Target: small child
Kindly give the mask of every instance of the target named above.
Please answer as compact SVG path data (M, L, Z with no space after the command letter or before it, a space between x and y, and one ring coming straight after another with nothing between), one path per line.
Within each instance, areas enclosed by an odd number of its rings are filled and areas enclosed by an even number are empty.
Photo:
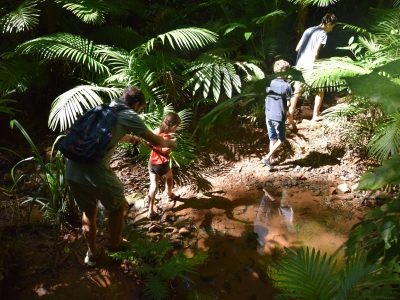
M148 216L151 219L158 217L154 210L154 202L158 187L158 184L162 176L165 176L166 181L165 184L165 191L169 200L173 200L177 197L172 193L173 181L173 174L169 162L169 155L171 151L169 148L157 148L152 146L152 150L150 156L148 168L150 180L150 186L148 196L147 196L149 205ZM164 117L159 128L158 134L166 140L171 140L172 138L171 134L175 132L180 124L181 120L178 114L174 112L169 112Z
M265 102L266 126L267 124L268 136L270 141L269 146L269 153L261 160L266 166L271 167L273 160L273 155L277 148L286 140L285 133L286 130L285 123L287 112L287 101L292 97L292 86L283 78L278 74L286 72L290 68L290 64L284 60L279 60L275 62L273 67L274 71L277 75L277 77L271 81L270 85L267 89L267 94Z

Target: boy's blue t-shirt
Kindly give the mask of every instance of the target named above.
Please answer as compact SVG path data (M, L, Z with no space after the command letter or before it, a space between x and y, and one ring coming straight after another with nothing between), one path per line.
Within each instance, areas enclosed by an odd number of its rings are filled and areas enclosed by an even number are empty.
M292 86L282 78L276 78L271 81L270 85L267 89L267 94L265 102L265 110L266 118L270 120L279 121L285 121L286 119L287 102L291 97L293 93Z

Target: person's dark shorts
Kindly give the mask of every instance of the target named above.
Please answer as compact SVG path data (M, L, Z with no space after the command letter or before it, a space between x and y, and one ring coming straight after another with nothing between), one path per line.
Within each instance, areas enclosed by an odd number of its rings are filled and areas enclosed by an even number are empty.
M68 180L67 182L70 187L71 191L80 210L84 212L89 212L93 210L97 205L97 201L99 200L107 211L115 211L121 208L122 205L127 203L124 194L123 186L94 187L82 184L72 181Z
M166 174L170 169L170 167L169 162L163 163L164 164L154 165L149 162L148 168L149 172L156 174L160 176L162 176Z
M271 120L267 119L266 121L268 134L270 140L278 140L278 139L283 142L286 139L285 134L285 122L283 121L279 121Z

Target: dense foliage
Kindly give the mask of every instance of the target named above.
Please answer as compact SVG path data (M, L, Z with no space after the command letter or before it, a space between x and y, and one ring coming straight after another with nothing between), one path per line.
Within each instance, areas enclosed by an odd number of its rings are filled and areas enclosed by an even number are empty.
M348 41L338 48L341 54L318 62L312 74L314 79L309 89L325 86L331 90L344 92L347 96L342 104L326 112L343 129L343 139L348 147L364 150L382 166L365 174L360 181L360 188L375 190L385 186L399 184L400 152L400 76L400 1L292 0L283 1L253 0L240 1L216 0L201 1L47 0L2 1L0 12L0 113L3 120L24 116L18 110L37 106L46 112L49 129L64 131L88 108L118 96L127 85L138 85L144 92L148 101L147 110L142 116L150 127L154 127L165 110L180 111L184 128L199 134L230 118L238 105L247 109L240 114L250 116L262 105L266 82L273 60L282 57L292 61L294 46L298 36L311 19L316 25L327 8L345 9L351 7L355 15L360 14L359 24L348 15L336 31L346 32ZM395 198L373 211L354 228L347 244L346 266L335 269L335 259L306 248L290 251L271 273L283 297L309 299L345 299L363 297L373 299L378 295L393 298L397 296L399 281L398 241L400 237L399 220L399 199ZM35 154L20 161L11 171L15 184L23 180L15 171L20 164L33 160L39 167L38 190L28 201L38 201L56 223L62 223L66 191L63 179L60 155L55 155L49 163L45 161L29 135L17 120L10 123L20 129ZM175 163L179 165L188 163L195 158L196 137L182 132L179 137L181 154L176 156ZM147 269L149 275L153 277L154 269ZM161 285L151 279L148 284ZM368 6L375 8L367 13ZM299 289L299 282L306 283Z

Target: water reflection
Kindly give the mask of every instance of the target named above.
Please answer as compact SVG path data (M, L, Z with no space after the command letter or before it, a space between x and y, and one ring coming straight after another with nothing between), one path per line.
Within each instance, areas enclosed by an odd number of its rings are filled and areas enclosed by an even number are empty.
M254 231L258 237L258 252L262 253L269 252L276 246L284 246L286 247L290 245L290 235L294 232L293 223L294 212L287 196L287 190L284 189L282 192L270 191L263 189L264 193L261 198L254 223Z

